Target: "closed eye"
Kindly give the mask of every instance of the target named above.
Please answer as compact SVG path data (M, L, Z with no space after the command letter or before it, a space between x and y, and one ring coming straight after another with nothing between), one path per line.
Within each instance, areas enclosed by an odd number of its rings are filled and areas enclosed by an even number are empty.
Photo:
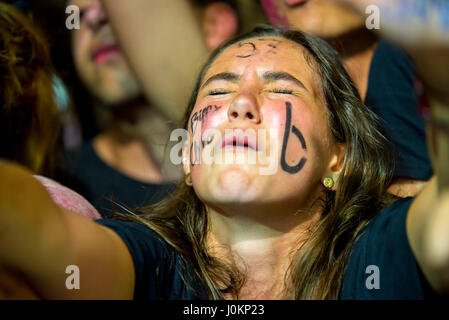
M230 92L223 89L214 89L210 91L206 94L209 95L221 95L230 93Z
M273 93L286 94L293 94L293 91L289 89L280 88L276 88L269 91Z

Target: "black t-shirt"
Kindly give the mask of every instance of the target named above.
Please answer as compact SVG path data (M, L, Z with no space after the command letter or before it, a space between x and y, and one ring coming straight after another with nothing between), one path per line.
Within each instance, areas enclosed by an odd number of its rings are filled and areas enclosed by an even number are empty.
M412 201L412 197L399 200L384 210L369 223L365 230L356 241L349 258L344 276L340 299L423 299L425 290L421 275L407 239L405 223L408 209ZM99 223L112 229L121 237L127 246L133 258L136 278L135 299L206 299L198 278L189 273L190 269L183 264L180 254L156 233L142 224L112 220L98 220ZM378 282L371 277L376 277L371 269L366 269L370 266L377 266L378 270L377 276ZM181 274L188 279L189 288L181 278Z
M93 146L93 140L83 146L78 152L66 155L64 167L57 180L66 186L71 188L82 195L101 213L103 217L108 217L114 212L118 211L125 213L118 204L123 205L129 209L133 209L144 206L153 204L163 199L173 192L175 188L175 183L159 184L151 184L133 179L123 174L105 163L97 154Z
M395 177L409 178L427 180L432 176L433 172L426 144L425 127L425 122L419 110L419 98L415 86L417 80L414 65L410 59L404 52L381 39L375 52L371 63L367 93L365 103L375 113L380 117L385 130L384 133L392 143L395 154L396 162Z
M397 201L384 210L371 221L365 230L359 237L354 245L346 267L340 299L387 300L423 299L427 284L422 277L421 273L410 247L406 232L406 219L408 210L414 198L404 198Z

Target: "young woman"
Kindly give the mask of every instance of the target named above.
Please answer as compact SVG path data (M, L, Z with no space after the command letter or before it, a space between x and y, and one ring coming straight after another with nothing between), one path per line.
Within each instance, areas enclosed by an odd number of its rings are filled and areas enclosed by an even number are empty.
M443 290L449 285L444 277L448 258L429 260L423 245L428 225L441 203L435 178L415 200L408 198L395 201L386 192L394 170L384 138L378 130L376 118L362 103L354 86L332 49L322 41L299 32L261 27L228 43L213 54L202 70L191 98L185 125L193 139L184 150L186 180L181 181L174 196L148 209L146 215L134 218L138 221L101 220L97 223L54 206L42 188L22 169L7 163L0 164L0 264L7 267L9 280L15 276L40 298L192 299L196 298L255 299L389 299L424 298L427 280L434 289ZM76 265L83 274L79 290L67 290L65 268ZM195 147L198 142L215 161L197 161ZM267 164L264 154L275 161L279 168L268 174L259 173ZM254 156L265 161L236 163L234 155ZM448 138L438 134L438 142L446 143ZM218 162L223 155L232 161ZM268 138L262 140L260 132L266 133ZM445 155L442 148L436 159ZM246 137L240 132L250 132Z

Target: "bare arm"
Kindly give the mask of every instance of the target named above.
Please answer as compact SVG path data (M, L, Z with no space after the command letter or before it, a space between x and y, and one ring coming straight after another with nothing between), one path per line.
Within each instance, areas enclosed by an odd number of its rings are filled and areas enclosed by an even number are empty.
M171 120L177 121L182 119L195 78L198 73L208 54L207 48L194 13L187 0L133 0L132 4L128 1L103 0L104 7L111 21L119 41L147 97L155 107Z
M403 46L413 57L420 75L424 81L430 102L433 122L428 129L428 135L429 149L433 164L435 175L416 198L409 209L407 217L407 236L413 252L418 263L427 279L433 288L440 292L449 292L449 33L445 24L441 23L445 18L449 8L449 2L423 2L419 0L394 1L390 0L338 0L358 10L363 17L380 15L381 20L380 33L396 43ZM422 5L427 6L428 16L423 16Z
M430 148L436 175L416 198L409 210L407 220L407 233L412 250L422 270L429 282L435 290L446 293L449 292L449 185L449 134L437 129L432 129L429 134ZM432 111L434 118L445 122L449 129L449 104L443 105L437 101L432 104Z
M424 81L431 105L433 122L428 129L428 135L429 149L432 160L435 175L416 198L413 202L408 212L406 229L409 242L415 257L425 276L433 288L440 292L449 293L449 115L449 33L446 26L441 23L445 18L449 8L449 3L414 0L399 1L395 0L338 0L354 8L364 17L379 15L381 23L380 33L396 43L403 46L413 57L420 75ZM428 15L423 15L422 5L427 6ZM446 6L442 8L437 5Z
M12 282L26 283L39 298L52 299L128 299L133 298L134 278L134 270L131 256L122 240L112 231L80 215L56 206L43 187L24 169L12 163L0 162L0 238L0 270L8 270L8 277L18 276ZM66 280L69 275L65 273L68 265L75 265L79 267L80 275L80 290L70 290L66 289ZM3 281L0 281L0 297L4 292Z

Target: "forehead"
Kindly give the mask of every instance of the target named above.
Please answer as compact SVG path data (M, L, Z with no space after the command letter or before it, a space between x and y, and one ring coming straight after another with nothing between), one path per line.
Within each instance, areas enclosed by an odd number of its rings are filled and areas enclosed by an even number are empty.
M213 62L207 71L203 80L214 74L221 72L234 72L241 75L247 68L260 69L261 72L270 70L288 72L304 78L308 78L311 82L315 72L315 68L310 58L306 58L308 55L307 51L300 45L290 40L276 37L259 37L244 40L232 45L224 50Z

